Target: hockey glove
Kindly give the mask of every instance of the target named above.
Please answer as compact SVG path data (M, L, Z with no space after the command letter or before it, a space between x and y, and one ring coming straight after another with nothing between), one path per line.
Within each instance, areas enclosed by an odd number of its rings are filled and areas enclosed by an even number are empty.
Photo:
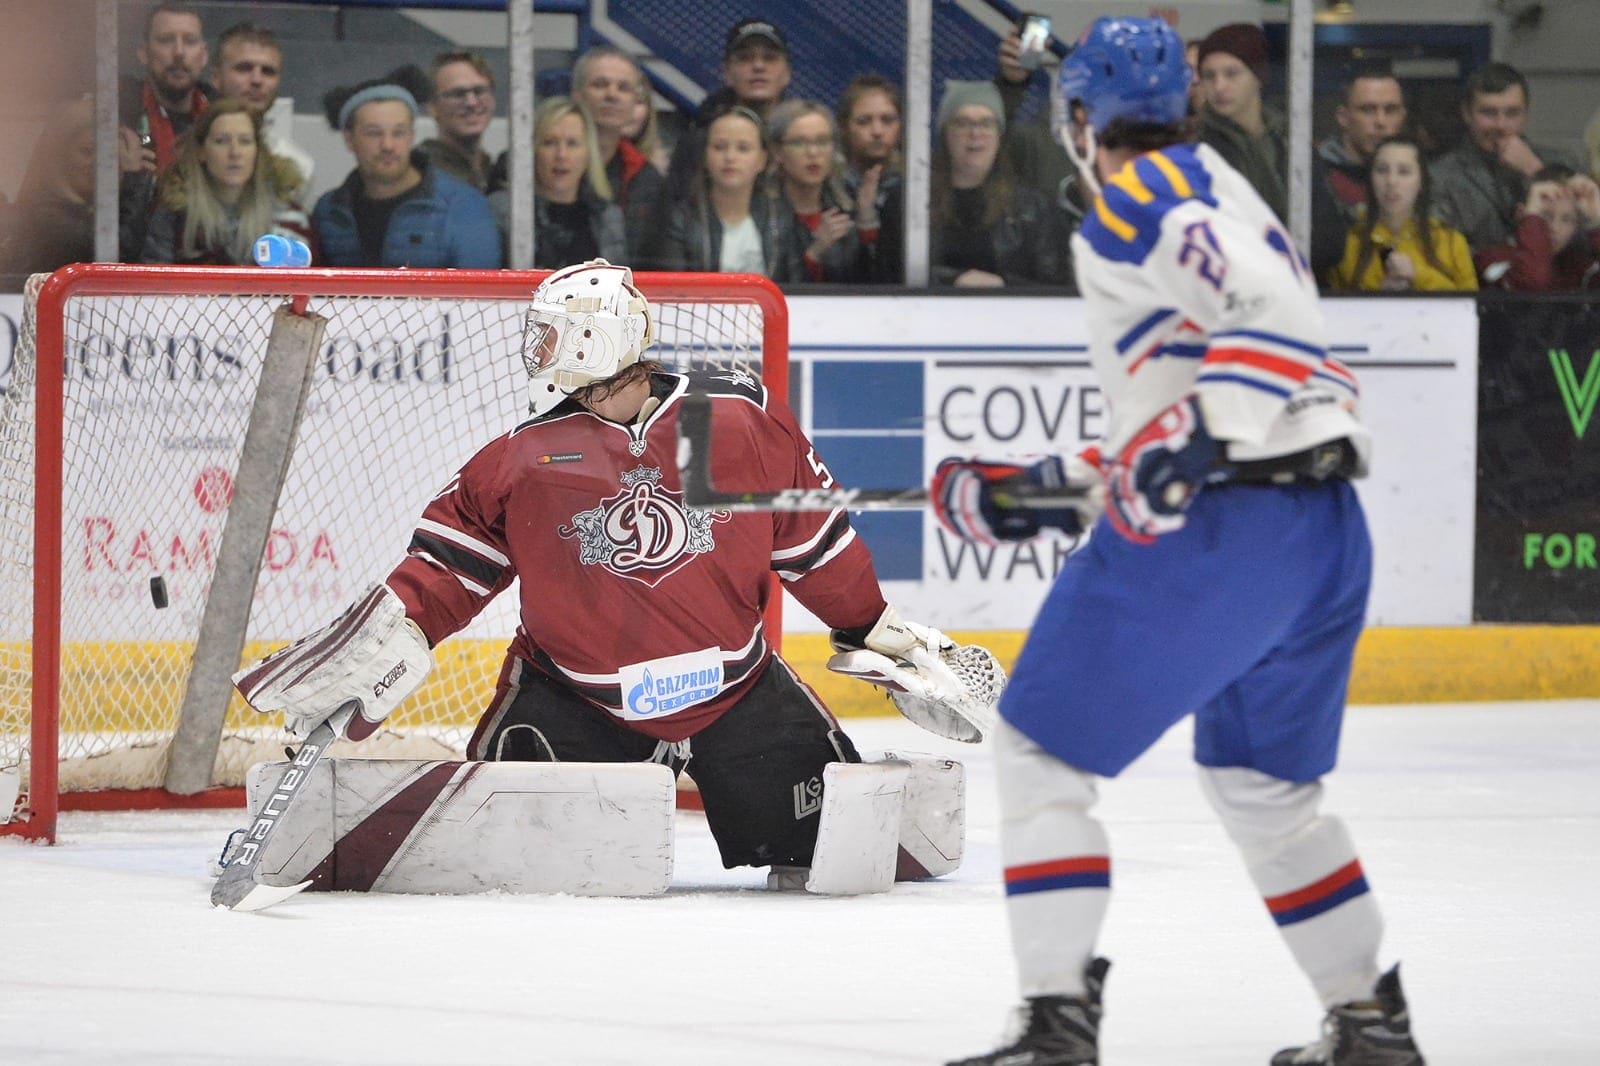
M1183 527L1186 509L1218 466L1222 451L1220 443L1209 434L1195 398L1191 395L1162 411L1130 439L1107 470L1108 516L1115 530L1128 540L1142 544L1152 543L1157 536Z
M1043 527L1057 528L1072 537L1080 534L1098 515L1098 473L1079 459L1050 456L1028 462L948 457L936 468L929 494L937 518L947 530L965 540L990 546L1000 541L1024 541L1037 536ZM1081 503L1053 502L1048 506L1037 506L1028 498L1047 493L1056 497L1081 497Z
M1005 672L987 649L974 645L957 645L937 629L901 620L896 608L890 604L868 632L833 630L830 640L837 653L826 663L830 670L863 680L885 689L898 710L910 721L940 736L968 743L980 742L995 723L997 703L1005 683Z
M332 717L336 731L352 740L366 739L398 704L418 688L435 663L424 634L406 616L404 604L386 584L378 584L327 626L234 675L234 684L250 706L262 713L283 712L286 732L299 739Z

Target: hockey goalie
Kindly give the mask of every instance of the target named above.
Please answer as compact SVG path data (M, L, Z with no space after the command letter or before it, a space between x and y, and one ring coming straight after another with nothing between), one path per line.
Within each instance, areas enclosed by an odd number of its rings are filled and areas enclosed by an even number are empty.
M350 740L365 738L426 677L434 648L520 577L520 625L462 764L339 759L321 764L295 804L311 813L287 820L257 877L380 891L478 891L489 887L633 895L664 891L670 878L673 783L680 771L695 781L724 866L769 867L768 886L831 893L883 891L893 879L947 873L961 860L962 768L955 760L892 756L864 762L834 716L769 646L762 622L775 570L798 600L833 629L831 668L885 688L906 718L945 738L980 741L1005 678L992 655L901 617L882 595L868 550L843 512L733 513L684 507L678 473L677 404L691 390L711 396L713 474L766 490L831 487L832 477L786 407L744 373L674 373L643 356L656 339L651 308L626 267L597 260L553 273L532 297L521 352L529 377L529 419L479 450L425 507L405 555L390 575L329 626L237 674L236 687L256 711L283 714L288 732L301 738L328 719Z

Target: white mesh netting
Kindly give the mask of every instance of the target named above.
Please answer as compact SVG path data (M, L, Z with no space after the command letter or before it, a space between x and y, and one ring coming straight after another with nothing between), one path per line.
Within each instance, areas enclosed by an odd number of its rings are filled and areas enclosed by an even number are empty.
M271 318L284 296L129 294L73 297L65 301L60 697L58 713L61 790L159 787L245 432ZM399 560L422 506L478 447L516 424L525 408L525 374L519 356L524 300L409 298L375 288L371 295L311 299L309 309L330 321L261 571L245 648L247 661L324 623ZM19 767L26 783L31 765L34 516L36 308L41 276L29 284L23 331L0 411L0 768ZM362 745L362 755L457 756L493 684L506 641L515 628L515 597L508 594L437 652L439 667L422 690L393 715L387 737ZM657 303L662 343L652 355L673 366L739 366L758 373L784 354L763 349L761 307L737 296L718 302L716 275L706 275L703 295ZM277 723L261 721L233 697L213 783L239 784L249 764L282 752ZM171 605L155 609L149 582L164 578Z

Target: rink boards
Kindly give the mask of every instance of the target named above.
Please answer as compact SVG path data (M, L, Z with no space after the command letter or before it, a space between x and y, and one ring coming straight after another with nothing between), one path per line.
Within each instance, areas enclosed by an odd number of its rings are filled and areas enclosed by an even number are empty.
M1465 627L1375 627L1367 630L1358 649L1349 700L1356 704L1488 701L1600 697L1600 626L1481 626ZM64 692L86 685L116 697L101 701L104 728L135 729L133 708L140 722L165 711L175 720L188 648L175 642L95 642L69 648L62 676ZM441 645L437 668L418 697L432 704L431 726L469 729L492 691L506 647L501 639L460 639ZM878 689L830 672L824 666L831 651L824 633L790 632L783 638L784 656L835 713L849 718L895 714ZM1025 631L950 631L955 640L987 645L1010 668L1025 638ZM228 713L229 729L247 729L259 723L236 695ZM13 645L0 649L0 658L25 663L26 646ZM404 728L408 721L404 705L391 724ZM247 659L266 649L254 646L246 649Z

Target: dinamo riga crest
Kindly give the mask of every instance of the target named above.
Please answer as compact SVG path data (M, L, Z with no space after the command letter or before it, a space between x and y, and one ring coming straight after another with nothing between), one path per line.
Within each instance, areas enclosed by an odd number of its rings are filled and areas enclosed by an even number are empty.
M661 487L662 470L642 465L621 475L622 491L589 510L574 515L569 526L557 527L561 537L579 539L581 564L598 564L619 577L634 579L653 588L697 555L713 550L712 523L730 519L730 511L701 511L683 506L681 493Z

